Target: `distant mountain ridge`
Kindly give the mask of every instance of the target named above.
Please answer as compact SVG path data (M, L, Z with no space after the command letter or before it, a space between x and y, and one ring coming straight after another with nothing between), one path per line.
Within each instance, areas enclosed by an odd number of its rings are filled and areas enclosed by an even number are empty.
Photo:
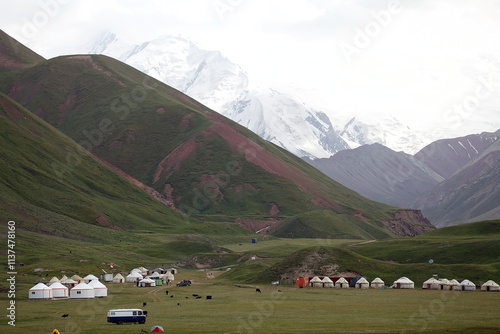
M329 159L308 160L308 162L335 180L369 198L388 204L419 209L438 227L486 219L500 219L500 196L495 189L500 188L500 178L497 160L500 130L494 133L484 133L449 139L439 140L428 145L413 156L400 152L396 152L379 144L365 145L355 149L339 152Z

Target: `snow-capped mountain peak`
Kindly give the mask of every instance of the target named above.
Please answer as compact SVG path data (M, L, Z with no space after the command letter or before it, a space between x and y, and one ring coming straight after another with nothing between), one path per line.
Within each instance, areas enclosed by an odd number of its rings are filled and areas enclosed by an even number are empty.
M182 37L166 36L139 43L134 43L124 40L112 33L105 33L88 47L88 52L104 54L118 59L179 90L209 107L248 128L263 138L272 142L300 157L307 157L311 159L326 158L341 150L377 142L387 146L394 150L402 150L412 154L424 145L419 135L395 119L381 119L367 120L356 117L346 124L332 124L331 120L325 112L311 108L294 96L266 87L249 85L250 80L248 74L239 66L228 59L218 51L201 50L192 42Z

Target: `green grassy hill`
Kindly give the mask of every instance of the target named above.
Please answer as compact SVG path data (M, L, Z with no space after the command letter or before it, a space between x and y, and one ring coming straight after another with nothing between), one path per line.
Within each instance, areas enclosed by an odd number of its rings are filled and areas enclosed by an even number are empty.
M174 262L181 258L199 251L216 251L212 237L245 235L249 232L233 224L201 222L194 219L186 220L184 216L165 205L136 186L80 147L73 141L28 111L5 95L0 92L0 215L5 223L11 220L15 221L17 237L16 250L19 255L19 262L25 262L28 273L38 267L49 268L62 268L84 272L108 262L120 263L124 266L136 266L140 263L160 264L166 261ZM61 161L68 161L64 178L58 178L58 170ZM6 232L6 224L2 224L2 231ZM179 248L179 242L189 246Z
M239 247L247 251L252 250L254 254L265 260L251 261L236 266L222 277L230 281L237 281L249 283L270 282L276 280L291 279L303 275L324 275L328 273L338 275L343 272L355 273L373 279L380 276L388 285L401 276L407 276L415 282L416 288L420 287L423 282L434 274L451 279L470 279L478 284L489 279L499 280L500 274L500 221L485 221L444 228L412 238L396 238L367 242L354 242L350 239L340 243L341 239L310 239L304 242L296 241L290 244L282 244L273 240L260 242L249 247ZM228 247L233 250L239 250L238 246ZM300 242L301 248L296 247ZM433 263L428 263L431 258Z

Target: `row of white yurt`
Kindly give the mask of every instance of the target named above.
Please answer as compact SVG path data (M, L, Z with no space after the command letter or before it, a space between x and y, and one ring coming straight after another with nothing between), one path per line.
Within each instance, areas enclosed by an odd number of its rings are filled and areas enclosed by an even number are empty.
M340 277L335 283L328 277L326 276L322 279L316 276L309 280L309 286L313 287L317 287L334 288L332 287L341 288L349 288L349 283L344 277ZM357 280L355 287L361 289L367 289L370 287L370 283L363 277ZM371 287L378 289L384 287L384 281L377 277L371 283Z

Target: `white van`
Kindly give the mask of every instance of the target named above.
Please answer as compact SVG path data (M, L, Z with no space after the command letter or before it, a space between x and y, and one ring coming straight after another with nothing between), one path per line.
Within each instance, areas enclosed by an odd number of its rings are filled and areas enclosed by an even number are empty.
M147 311L143 311L142 309L112 309L108 311L107 318L107 322L115 323L119 325L128 322L132 322L142 324L146 322Z

